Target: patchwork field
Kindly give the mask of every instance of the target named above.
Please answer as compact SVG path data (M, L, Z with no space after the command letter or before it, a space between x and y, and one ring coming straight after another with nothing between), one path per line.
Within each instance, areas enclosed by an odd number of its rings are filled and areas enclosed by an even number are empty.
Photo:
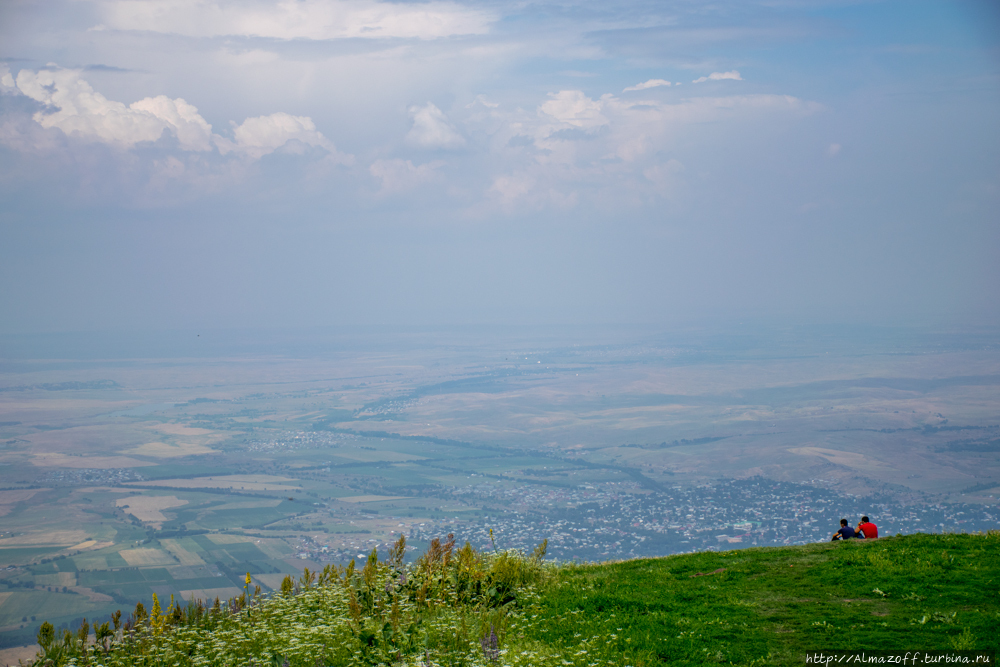
M406 534L414 553L449 532L482 548L524 547L550 537L551 554L562 559L612 559L754 545L806 543L828 537L840 517L869 512L890 532L981 530L1000 518L1000 337L990 333L953 337L926 334L924 338L866 340L819 336L805 341L722 340L699 336L601 344L522 340L498 346L433 340L375 349L366 340L305 358L0 361L0 475L0 645L28 643L43 616L61 627L133 607L153 594L213 598L241 590L247 571L266 589L276 589L286 574L364 558Z

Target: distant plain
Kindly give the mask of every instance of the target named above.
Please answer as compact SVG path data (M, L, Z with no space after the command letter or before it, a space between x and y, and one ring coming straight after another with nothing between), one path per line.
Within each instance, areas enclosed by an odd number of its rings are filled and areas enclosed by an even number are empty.
M515 530L497 518L507 511L556 513L609 499L640 498L724 480L760 479L916 507L963 503L995 513L1000 484L1000 341L995 332L936 333L923 331L808 335L798 333L605 337L522 336L508 339L460 334L332 342L305 350L207 352L91 359L15 358L2 362L0 402L0 569L0 641L9 646L28 643L41 620L64 624L129 608L152 594L210 598L236 595L248 570L265 589L277 587L286 573L359 556L406 533L416 548L445 529L481 542L483 526L495 526L505 546L520 545ZM812 520L811 532L787 534L802 542L835 529ZM691 530L698 517L662 532ZM822 523L846 510L833 504Z

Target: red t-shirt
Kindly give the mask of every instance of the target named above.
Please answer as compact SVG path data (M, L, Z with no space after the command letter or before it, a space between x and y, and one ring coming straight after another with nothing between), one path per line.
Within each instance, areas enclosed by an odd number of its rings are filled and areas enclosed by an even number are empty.
M876 525L870 522L859 524L858 530L864 534L866 539L871 539L878 538L878 533Z

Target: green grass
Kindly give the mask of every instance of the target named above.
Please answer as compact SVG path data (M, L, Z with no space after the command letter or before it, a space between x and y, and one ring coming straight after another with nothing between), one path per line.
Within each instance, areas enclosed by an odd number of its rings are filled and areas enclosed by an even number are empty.
M110 566L106 556L99 554L89 554L86 556L77 556L71 560L75 562L76 567L82 570L102 570ZM128 566L122 557L115 555L121 561L121 565L116 565L119 567Z
M234 558L238 559L256 561L270 560L270 558L254 545L249 543L244 542L242 543L234 543L224 545L224 551Z
M802 665L807 652L840 649L875 651L997 650L1000 615L1000 531L984 535L924 535L779 548L762 548L584 565L547 565L516 552L432 551L416 564L383 563L360 570L325 572L326 582L319 584L303 579L292 590L257 599L248 611L240 600L229 604L237 613L190 608L138 626L138 633L121 639L102 665L197 665L280 664L286 659L291 667L322 665L548 665L564 667L683 665ZM494 627L500 653L491 661L479 642Z
M129 566L127 562L118 552L110 552L103 557L106 563L106 567L113 568L127 567Z
M78 580L81 586L95 586L117 584L121 584L144 583L146 580L140 570L128 570L116 571L102 570L91 572L82 572L78 574Z
M54 561L57 568L60 572L78 572L78 563L72 558L60 558Z
M83 616L98 605L89 602L86 597L78 595L37 591L26 591L24 592L14 592L4 600L0 610L0 626L6 626L20 623L23 617L36 616L38 622L48 619L61 620L66 617Z
M897 650L951 649L966 630L974 636L976 649L998 650L994 629L1000 622L1000 535L917 535L886 539L700 554L563 568L555 585L543 596L537 631L548 642L570 648L580 644L579 637L596 637L587 650L593 659L633 665L728 663L745 664L764 657L767 664L801 664L807 651L832 649ZM723 571L696 578L690 575Z
M139 571L146 582L172 582L173 578L166 568L158 567L160 568L144 568Z
M15 565L22 565L37 558L62 551L63 547L20 547L4 548L0 549L0 566Z

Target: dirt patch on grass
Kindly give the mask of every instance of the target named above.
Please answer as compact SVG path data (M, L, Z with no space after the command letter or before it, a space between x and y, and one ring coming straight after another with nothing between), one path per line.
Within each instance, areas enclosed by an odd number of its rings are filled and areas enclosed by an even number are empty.
M86 587L78 586L73 586L68 589L88 598L91 602L111 602L114 600L111 596L98 592Z
M407 499L407 497L399 496L364 495L362 496L355 496L336 498L340 501L352 503L361 503Z
M22 489L0 490L0 505L9 505L27 501L36 494L42 491L49 491L48 487L43 489Z
M216 544L220 545L241 543L250 542L253 538L238 535L218 534L211 534L207 536L209 540Z
M40 467L57 467L77 469L90 468L124 468L148 466L157 464L150 462L146 462L124 456L74 456L58 453L40 453L32 455L31 464Z
M70 546L79 543L89 538L83 530L58 530L52 531L36 532L9 538L0 539L0 548L32 546Z
M220 453L205 444L194 442L179 442L175 443L151 442L123 451L125 453L156 458L175 458L179 457Z
M221 434L208 429L186 426L181 424L161 424L149 428L152 430L170 435L199 437L200 436L212 436L221 437Z
M140 520L151 524L158 528L168 519L162 512L163 510L188 504L187 500L180 499L175 496L133 496L116 499L116 506Z
M207 488L218 488L252 490L301 491L300 486L292 486L287 483L298 481L291 478L267 475L230 475L184 479L172 479L130 483L129 486L146 486L188 489Z
M862 468L880 463L864 455L851 452L815 447L800 447L788 449L789 452L805 456L817 456L837 465L842 465L853 468Z

